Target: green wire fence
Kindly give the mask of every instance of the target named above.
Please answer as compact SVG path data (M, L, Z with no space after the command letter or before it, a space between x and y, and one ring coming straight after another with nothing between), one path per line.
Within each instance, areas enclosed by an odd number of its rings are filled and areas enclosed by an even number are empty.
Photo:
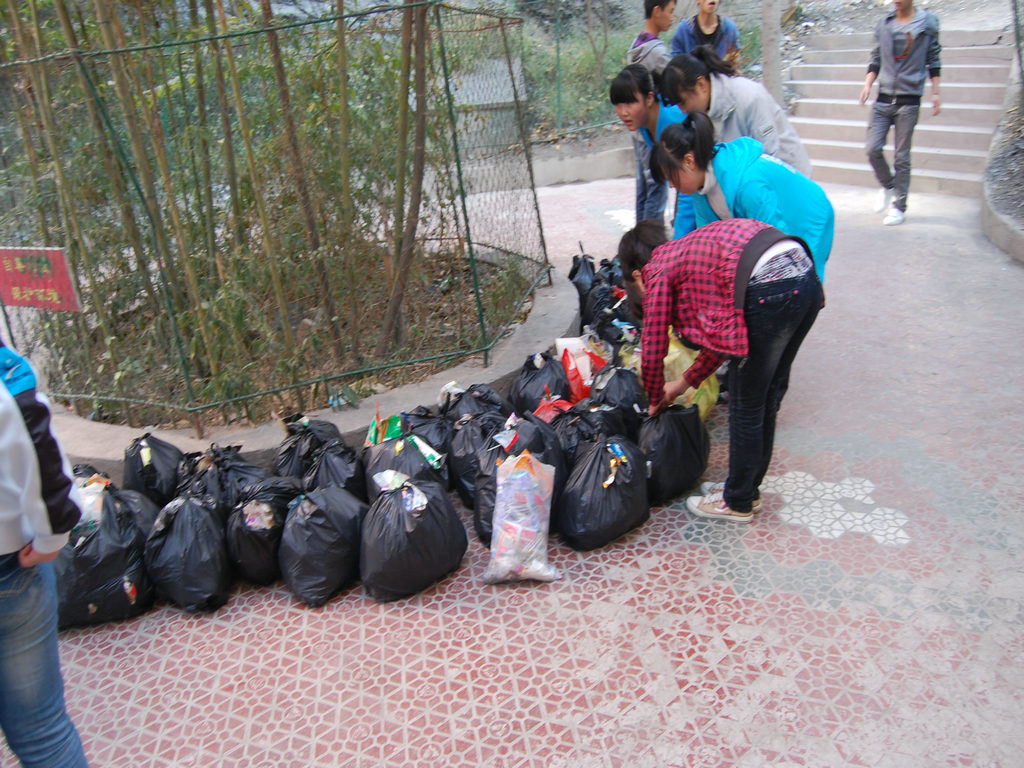
M163 422L253 419L349 399L426 374L453 360L489 352L549 270L530 164L523 26L519 18L426 0L350 12L340 0L333 15L285 23L270 17L270 2L232 4L219 0L122 4L32 0L4 5L0 42L0 246L64 247L83 312L69 313L4 306L7 333L44 370L51 396L132 425Z

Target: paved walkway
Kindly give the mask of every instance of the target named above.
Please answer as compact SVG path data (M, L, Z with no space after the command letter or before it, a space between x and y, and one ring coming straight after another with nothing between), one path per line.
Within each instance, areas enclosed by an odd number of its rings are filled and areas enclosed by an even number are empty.
M1024 267L990 245L979 232L977 200L914 194L906 225L883 229L864 188L828 186L839 217L836 244L827 272L828 305L797 358L761 515L750 525L691 519L677 504L655 511L650 522L615 545L584 555L553 542L550 557L566 578L549 585L490 587L479 583L488 553L474 540L461 569L437 587L406 601L378 606L353 587L317 611L299 605L283 587L237 587L228 604L213 615L191 616L166 606L130 622L61 633L68 701L93 765L108 768L514 767L775 766L1017 766L1023 753L1024 587L1021 558L1024 543L1024 308ZM632 179L542 189L539 194L552 258L566 265L579 241L596 257L612 255L632 201ZM724 413L715 412L709 479L722 478L726 462Z

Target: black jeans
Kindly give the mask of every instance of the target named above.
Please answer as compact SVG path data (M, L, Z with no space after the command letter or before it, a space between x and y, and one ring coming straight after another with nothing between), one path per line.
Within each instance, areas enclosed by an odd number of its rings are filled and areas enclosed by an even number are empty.
M751 509L772 457L777 412L788 387L791 366L799 348L814 322L822 303L822 287L812 268L805 275L749 287L744 306L749 352L747 358L733 361L728 371L729 393L729 473L724 492L724 501L734 510L745 512Z

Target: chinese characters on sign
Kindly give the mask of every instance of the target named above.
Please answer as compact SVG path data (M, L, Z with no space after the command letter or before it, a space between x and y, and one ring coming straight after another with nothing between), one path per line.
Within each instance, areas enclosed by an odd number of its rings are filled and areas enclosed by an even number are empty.
M71 311L79 311L79 306L70 278L62 249L53 248L0 248L0 300L7 305Z

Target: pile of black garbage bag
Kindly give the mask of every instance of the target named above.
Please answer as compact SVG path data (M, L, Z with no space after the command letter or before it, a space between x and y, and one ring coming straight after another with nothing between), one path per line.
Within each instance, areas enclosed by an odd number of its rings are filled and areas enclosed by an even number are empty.
M422 591L459 569L468 546L468 534L455 505L471 510L474 532L482 545L490 546L499 463L527 451L555 471L549 531L570 547L585 551L608 545L647 521L651 509L691 490L706 467L710 440L696 408L673 407L649 419L646 396L636 374L612 360L594 374L587 397L574 400L563 360L545 350L529 357L505 394L483 384L446 387L438 408L419 406L401 415L399 434L353 449L332 422L297 415L284 420L287 433L268 467L246 460L239 446L211 446L205 452L188 454L149 433L133 440L125 450L121 488L89 467L76 467L88 509L57 561L61 627L132 618L164 599L190 612L212 612L227 602L237 579L264 586L282 580L299 601L319 607L340 591L360 581L366 595L380 602L403 598ZM594 310L589 327L605 328L609 340L625 305L591 297L622 280L614 265L581 258L573 269L582 304Z

